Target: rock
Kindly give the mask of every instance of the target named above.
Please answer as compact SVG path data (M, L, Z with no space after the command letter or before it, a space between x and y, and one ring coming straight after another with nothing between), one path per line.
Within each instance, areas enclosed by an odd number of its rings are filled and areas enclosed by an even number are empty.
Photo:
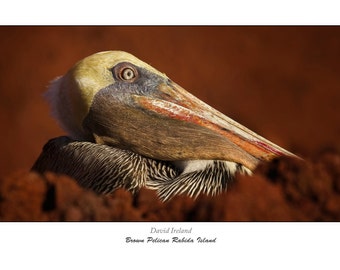
M162 203L157 197L155 191L143 189L135 196L127 191L120 189L110 195L99 195L78 185L75 180L65 176L48 173L42 175L32 172L18 172L0 180L0 220L5 221L335 221L340 220L340 154L333 151L326 151L313 160L304 161L288 158L280 158L269 163L260 165L253 176L238 176L236 181L227 192L215 197L201 196L194 200L186 196L178 196L166 203Z

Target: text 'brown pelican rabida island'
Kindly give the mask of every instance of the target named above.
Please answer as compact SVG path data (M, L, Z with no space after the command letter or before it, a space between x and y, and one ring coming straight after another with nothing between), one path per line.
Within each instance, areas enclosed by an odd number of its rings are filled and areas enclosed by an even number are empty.
M162 73L128 53L120 51L107 51L94 54L80 61L63 76L53 81L47 93L47 97L51 105L53 115L69 135L50 140L44 147L42 152L32 169L41 172L49 171L68 175L74 178L83 186L99 193L108 194L119 188L124 188L136 193L142 187L155 189L161 200L167 200L175 195L185 194L196 198L199 194L215 195L224 191L237 173L250 173L262 161L267 161L282 155L295 156L289 152L263 138L214 109L186 91Z

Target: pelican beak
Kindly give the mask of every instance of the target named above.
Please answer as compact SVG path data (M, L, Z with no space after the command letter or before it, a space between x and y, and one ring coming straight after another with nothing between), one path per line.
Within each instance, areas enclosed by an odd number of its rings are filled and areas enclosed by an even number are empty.
M149 96L134 96L135 102L146 111L151 112L159 117L169 120L169 126L178 127L172 129L178 139L179 146L182 150L183 157L195 159L213 159L228 160L240 163L252 170L255 168L260 161L268 161L279 156L295 156L295 155L280 147L260 136L226 116L200 100L175 83L169 80L167 83L161 83L158 87L157 95ZM200 145L194 142L200 140Z

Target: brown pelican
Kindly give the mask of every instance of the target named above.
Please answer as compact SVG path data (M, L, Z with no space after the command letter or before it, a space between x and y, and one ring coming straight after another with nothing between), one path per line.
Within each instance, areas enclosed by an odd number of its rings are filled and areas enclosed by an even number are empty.
M214 109L189 93L162 73L128 53L120 51L107 51L94 54L80 61L63 76L53 81L47 93L52 109L52 113L69 136L51 139L44 147L42 152L32 169L41 172L50 171L66 174L74 178L83 186L105 194L110 193L121 186L135 193L142 187L156 189L161 200L165 201L178 194L186 194L193 197L203 194L213 195L221 193L233 179L236 173L249 173L262 161L267 161L282 155L294 156L293 154L263 138Z

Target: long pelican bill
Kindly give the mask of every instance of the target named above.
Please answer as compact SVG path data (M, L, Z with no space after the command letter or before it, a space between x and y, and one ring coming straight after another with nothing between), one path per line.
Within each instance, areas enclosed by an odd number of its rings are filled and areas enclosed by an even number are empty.
M181 137L181 142L178 142L182 150L181 154L183 159L202 159L203 155L205 159L224 160L228 160L242 164L251 170L255 168L259 161L268 161L279 156L295 156L295 155L269 141L221 113L197 98L174 82L159 84L160 98L152 98L144 96L134 96L136 103L143 108L166 118L177 120L176 124L187 127L190 132L186 132ZM201 146L192 148L193 140L201 140Z
M225 160L241 164L253 171L260 161L268 161L275 157L283 155L295 156L289 152L258 135L214 109L188 92L165 76L152 73L146 69L124 62L116 65L113 69L122 70L127 69L134 73L136 79L125 82L117 81L99 90L94 96L88 113L85 118L83 125L88 132L94 136L96 142L129 150L149 158L167 161L192 160Z

